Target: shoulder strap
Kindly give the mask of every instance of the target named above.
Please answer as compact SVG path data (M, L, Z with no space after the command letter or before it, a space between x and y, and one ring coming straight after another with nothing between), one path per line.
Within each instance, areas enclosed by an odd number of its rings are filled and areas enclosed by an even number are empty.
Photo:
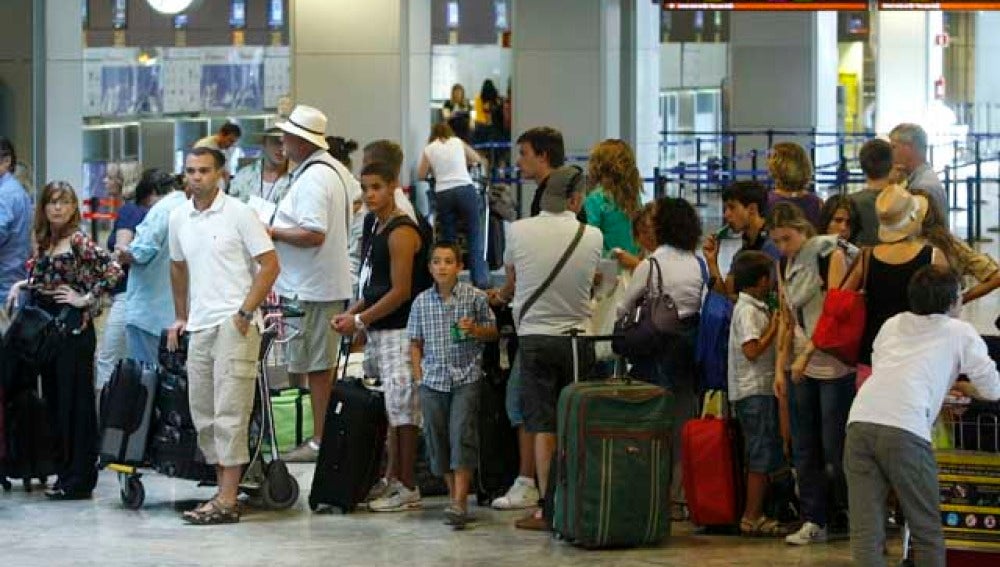
M527 312L548 288L561 271L577 247L583 236L585 229L585 225L579 222L577 232L567 248L549 275L528 299L525 303L521 310L518 318L518 322L522 321Z
M306 163L295 177L300 177L303 172L310 167L317 164L323 165L331 169L337 176L341 183L344 190L345 202L345 225L347 234L350 234L351 217L352 204L346 181L335 166L325 161L315 160ZM271 221L273 224L273 216Z
M706 262L703 258L696 256L696 260L698 261L701 274L702 278L702 283L704 287L708 287L710 283L710 277Z
M864 291L866 287L867 269L868 258L872 252L873 248L869 247L864 247L848 268L838 285L838 289L842 289L847 280L856 268L860 261L862 272L862 279L859 287L859 291Z

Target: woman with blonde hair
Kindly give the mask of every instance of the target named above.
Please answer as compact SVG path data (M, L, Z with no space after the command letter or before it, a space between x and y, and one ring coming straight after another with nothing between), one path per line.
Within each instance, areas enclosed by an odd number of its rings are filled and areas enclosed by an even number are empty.
M121 267L80 229L80 206L73 187L64 182L51 182L45 186L37 202L34 220L34 234L37 250L27 263L29 277L12 286L7 304L17 303L22 290L30 290L31 303L63 321L67 329L52 350L48 359L38 365L49 416L56 438L57 482L45 493L50 499L65 500L90 498L97 480L97 420L93 386L95 335L92 312L96 311L100 297L112 289L122 276Z
M823 202L817 195L808 189L812 180L813 168L809 155L803 147L795 143L784 142L775 144L769 153L767 164L769 174L774 184L774 188L768 194L767 206L768 214L778 202L790 202L798 207L809 221L821 232L826 232L819 225Z
M586 198L584 202L587 223L598 228L604 236L604 253L612 254L625 266L625 258L638 256L641 250L634 236L632 221L641 208L642 179L637 167L634 153L626 142L616 139L608 139L597 144L590 153L587 176L596 187Z

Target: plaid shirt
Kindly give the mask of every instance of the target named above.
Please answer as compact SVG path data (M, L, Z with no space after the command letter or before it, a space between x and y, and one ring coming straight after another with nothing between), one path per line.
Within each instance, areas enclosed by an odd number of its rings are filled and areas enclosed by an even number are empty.
M489 307L486 294L470 285L460 282L454 287L451 298L445 303L435 285L418 295L412 305L407 329L410 340L423 340L423 359L421 365L423 372L422 384L436 391L450 392L452 388L473 383L479 380L481 371L483 344L475 339L456 341L452 339L452 326L464 317L471 317L477 326L495 326L495 318Z

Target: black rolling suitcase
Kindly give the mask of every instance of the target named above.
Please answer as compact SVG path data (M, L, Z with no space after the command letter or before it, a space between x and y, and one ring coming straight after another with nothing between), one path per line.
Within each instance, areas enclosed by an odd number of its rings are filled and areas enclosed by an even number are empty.
M334 386L325 418L324 435L316 464L309 501L310 510L316 511L323 507L335 507L346 513L352 512L365 498L377 479L388 428L384 398L381 392L367 388L361 380L342 377ZM341 349L343 356L343 367L346 372L350 343L347 338Z
M519 468L519 454L517 433L509 421L506 408L506 390L516 353L517 345L512 313L509 306L493 310L502 339L495 343L487 343L483 358L483 373L480 390L479 427L480 447L478 465L474 481L477 503L481 506L489 506L494 499L505 494L518 476Z
M158 379L157 367L130 359L122 359L117 365L109 381L101 390L101 441L99 457L102 466L111 463L138 466L145 465Z
M56 473L56 441L50 426L48 411L45 403L34 388L23 388L15 392L5 391L5 406L2 414L5 420L6 457L0 464L0 479L4 479L3 485L6 490L10 487L5 478L22 479L25 491L31 491L31 483L34 478L44 485L48 477Z

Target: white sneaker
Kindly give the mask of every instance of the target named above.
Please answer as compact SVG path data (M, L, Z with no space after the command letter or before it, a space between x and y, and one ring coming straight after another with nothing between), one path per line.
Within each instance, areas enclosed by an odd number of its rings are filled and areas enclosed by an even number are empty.
M388 494L393 487L399 482L394 480L391 484L386 478L381 478L370 490L365 499L366 503L382 498Z
M814 543L824 543L828 541L828 536L826 528L821 527L815 523L809 522L805 522L798 532L788 535L785 539L786 543L794 545L806 545Z
M410 490L400 483L395 483L393 489L385 496L369 503L369 509L374 512L392 512L403 511L420 508L422 505L420 492L418 487Z
M532 508L538 506L539 492L534 481L519 476L505 495L497 498L491 504L492 508L499 510L514 510Z

